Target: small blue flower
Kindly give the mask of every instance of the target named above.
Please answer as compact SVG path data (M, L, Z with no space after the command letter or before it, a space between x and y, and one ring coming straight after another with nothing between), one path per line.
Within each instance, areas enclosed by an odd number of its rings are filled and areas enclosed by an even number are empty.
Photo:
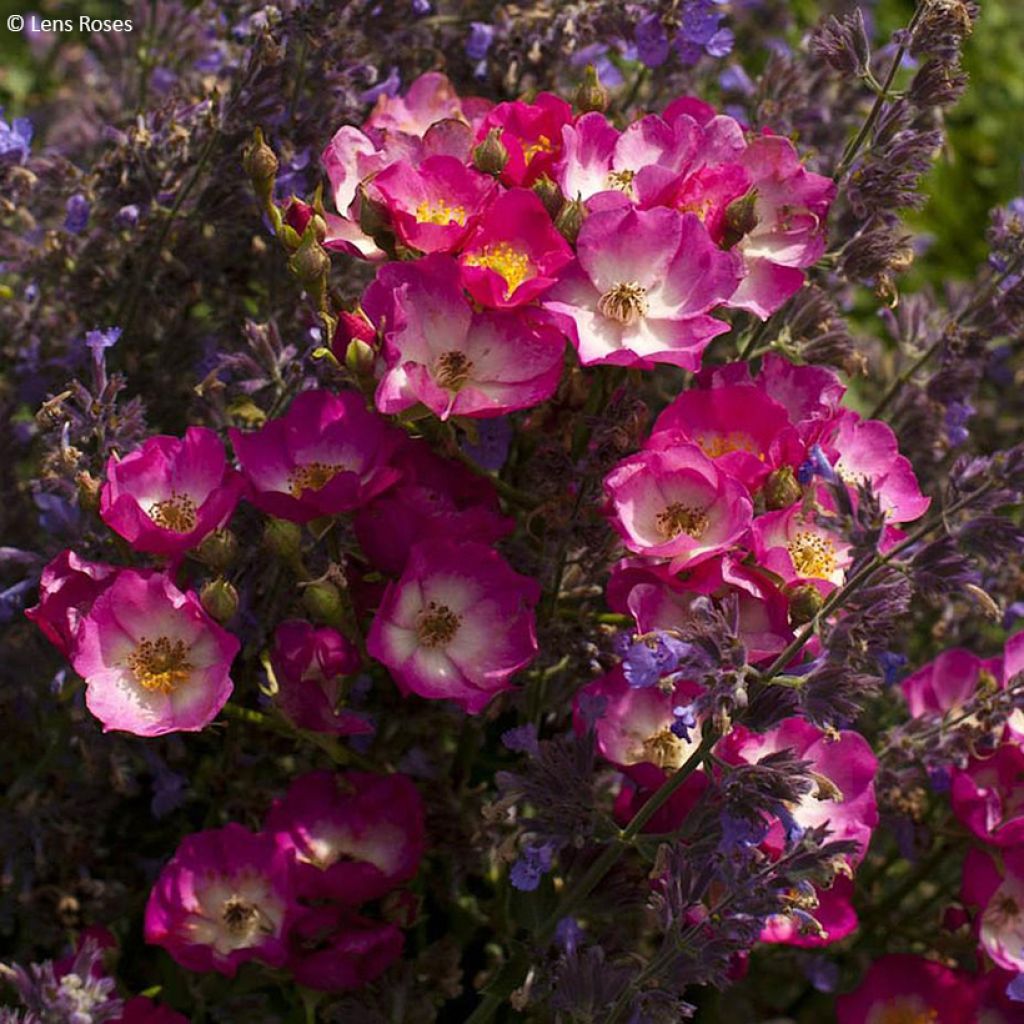
M82 194L76 193L67 199L66 208L66 214L63 228L71 234L80 234L88 224L91 208L89 202Z
M892 686L902 677L904 668L907 664L906 656L895 652L884 651L877 656L884 675L883 681L885 686Z
M558 922L555 932L555 941L569 957L573 956L584 934L582 929L574 917L565 917Z
M528 892L534 891L539 887L542 876L550 870L555 852L555 846L551 842L542 844L529 844L524 847L521 856L513 865L510 872L510 881L513 887L521 891Z
M477 421L477 444L472 444L466 438L460 443L463 452L484 469L491 471L500 470L506 461L511 443L513 432L512 426L507 416L503 416Z
M818 476L829 483L835 483L837 479L835 471L821 447L815 444L811 448L808 454L808 459L798 468L797 475L798 481L804 485L810 483L813 477Z
M1024 973L1020 973L1009 982L1005 991L1007 996L1011 1001L1018 1002L1024 1002Z
M693 704L685 706L678 706L673 709L674 720L670 727L670 731L678 738L685 742L690 742L690 731L696 727L696 714Z
M465 46L466 55L474 62L484 61L492 44L495 33L494 27L486 22L470 22L470 30Z
M644 641L633 643L623 661L623 673L631 688L647 688L655 685L661 677L662 671L655 650Z
M15 118L9 125L3 118L4 109L0 106L0 162L11 162L22 163L28 158L33 134L33 125L27 118Z
M503 733L501 738L504 746L510 751L528 753L536 757L539 753L538 732L535 724L529 723L528 724L510 729Z
M636 45L638 59L649 68L661 67L669 55L669 41L663 24L658 14L650 14L639 21L634 30L634 38Z

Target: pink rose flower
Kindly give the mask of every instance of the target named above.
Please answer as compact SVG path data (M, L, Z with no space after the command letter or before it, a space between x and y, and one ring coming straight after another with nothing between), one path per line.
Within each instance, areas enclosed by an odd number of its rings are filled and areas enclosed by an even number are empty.
M414 80L403 95L389 96L385 94L378 97L375 107L364 124L364 130L375 136L398 133L421 137L435 123L447 120L478 122L492 105L488 101L474 97L460 97L451 82L444 74L432 71L421 75Z
M952 770L951 801L955 815L972 833L987 843L1003 848L1024 844L1024 790L1021 785L1024 778L1024 750L1015 742L1006 742L997 746L994 752L985 756L971 757L964 768L956 767Z
M501 140L509 155L507 163L501 174L501 181L510 186L530 185L543 175L551 176L554 163L558 157L562 142L562 128L573 120L572 108L567 102L549 93L542 92L530 103L515 101L498 104L483 118L477 133L478 140L484 139L492 128L501 129Z
M513 189L495 199L480 218L478 225L466 242L459 257L462 283L477 302L489 308L509 308L533 301L553 285L559 271L574 259L573 251L552 224L551 219L539 198L529 189Z
M385 331L384 354L386 369L380 380L375 398L378 409L391 415L421 402L443 420L453 415L491 417L540 404L554 393L562 370L565 339L557 330L520 310L474 312L462 294L457 263L438 255L415 261L385 265L364 297L363 307L377 326Z
M629 549L651 558L671 559L671 572L693 566L735 545L750 527L753 505L744 486L721 471L695 444L681 444L667 449L642 451L620 462L604 480L614 524Z
M366 641L369 654L387 666L401 691L433 699L452 699L472 715L480 712L497 693L511 688L510 678L533 659L537 651L533 608L541 596L537 581L515 573L498 553L479 543L433 540L415 545L400 579L388 586Z
M978 908L981 912L975 923L981 949L998 965L1006 970L1018 972L1024 971L1024 848L1018 846L1000 849L998 858L978 848L970 848L964 861L961 900L966 906Z
M219 829L200 832L186 837L161 873L150 894L145 913L145 938L148 943L162 946L181 966L194 971L216 971L232 978L240 965L252 959L279 968L287 958L286 936L291 917L295 912L291 877L292 863L290 853L266 833L255 834L234 823Z
M255 432L229 431L231 440L250 487L249 500L266 513L299 523L352 510L367 502L390 486L400 475L387 464L403 435L364 407L363 399L353 390L335 394L320 389L299 393L283 417L270 420Z
M766 513L754 519L752 529L753 546L758 563L780 577L787 584L808 583L815 586L824 594L843 584L846 568L851 564L850 547L838 535L818 524L813 513L805 510L802 504L795 504L780 511Z
M987 677L994 687L1001 675L1001 659L982 659L967 650L958 648L945 651L932 661L904 679L900 685L911 715L916 718L931 716L939 717L958 708L974 696L980 682Z
M211 722L229 698L233 687L229 672L240 645L238 639L223 629L204 611L196 594L181 591L164 574L146 574L124 569L96 599L80 624L72 657L73 668L86 680L86 705L108 730L120 730L143 736L155 736L176 731L199 731Z
M565 270L557 284L545 295L543 304L574 343L584 366L603 363L650 368L654 363L666 362L691 370L699 369L702 352L712 338L729 330L728 324L707 314L733 293L741 275L734 255L717 249L697 217L665 209L637 210L624 201L591 213L584 222L577 241L578 262Z
M304 775L292 782L284 799L275 802L267 817L265 828L282 848L292 852L295 860L294 878L297 894L304 899L327 899L353 907L381 897L416 874L425 847L422 801L413 783L404 775L378 775L350 771L339 775L321 771Z
M275 629L271 661L278 688L275 700L282 713L299 728L339 735L361 735L373 733L373 726L365 717L342 706L345 678L358 672L361 664L359 653L349 641L335 630L328 627L315 627L306 621L293 619L282 622Z
M85 560L69 549L60 553L43 569L39 586L39 604L25 610L25 614L66 658L70 658L74 648L80 624L97 597L111 585L118 571L114 566Z
M880 958L872 964L858 987L851 993L839 996L836 1002L837 1024L881 1024L886 1020L926 1021L930 1024L964 1024L975 1019L975 990L970 978L937 962L909 954L892 954Z
M100 495L100 514L104 522L137 550L167 556L177 556L195 547L209 534L225 525L231 517L243 489L243 478L227 465L224 447L214 431L201 427L188 427L183 439L161 436L149 437L141 447L122 458L110 457L106 467L106 480Z

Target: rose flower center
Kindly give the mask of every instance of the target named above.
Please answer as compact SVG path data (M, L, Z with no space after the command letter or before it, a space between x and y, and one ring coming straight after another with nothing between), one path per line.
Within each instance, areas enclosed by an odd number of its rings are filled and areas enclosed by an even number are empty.
M506 283L505 298L511 295L521 284L532 276L532 266L526 253L505 242L486 246L480 251L467 255L465 261L466 265L491 269L500 275Z
M637 282L619 282L602 295L598 303L598 311L604 316L628 327L647 315L648 308L646 296L648 290Z
M835 547L829 539L808 531L801 531L786 546L795 568L800 575L805 577L826 578L836 570Z
M700 539L710 523L705 510L694 507L681 502L674 502L657 515L657 524L659 532L666 540L670 540L684 533L695 539Z
M473 363L464 352L453 350L441 354L436 361L434 369L434 375L438 385L447 390L457 392L464 387L473 368Z
M154 503L148 511L148 515L154 524L168 530L182 534L191 532L197 525L197 504L190 496L173 491L170 497Z
M416 210L416 219L418 223L426 223L445 226L453 222L461 226L465 225L467 217L465 208L461 205L450 205L443 199L433 199L420 202Z
M237 895L233 895L226 900L223 906L221 914L222 920L229 933L236 938L250 939L259 926L260 912L256 905L243 899Z
M291 496L299 498L304 490L319 491L345 467L339 465L313 462L303 466L296 467L288 478Z
M417 637L421 646L431 649L448 644L455 636L461 624L461 617L446 606L432 601L421 614L419 620L417 628Z
M193 666L188 660L188 649L182 639L172 640L164 635L155 640L143 639L128 657L127 662L137 683L145 690L163 693L171 693L188 680Z

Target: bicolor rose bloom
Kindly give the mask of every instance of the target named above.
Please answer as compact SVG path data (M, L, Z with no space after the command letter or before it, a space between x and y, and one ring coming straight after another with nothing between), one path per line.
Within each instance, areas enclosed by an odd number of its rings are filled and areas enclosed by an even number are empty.
M26 617L33 621L46 637L66 658L70 658L74 648L80 624L97 597L113 583L118 571L115 566L85 560L69 549L59 554L43 569L39 585L39 603L25 611Z
M161 946L183 967L197 971L216 971L232 978L240 965L253 959L278 968L287 959L286 934L294 909L291 854L268 833L255 834L233 822L223 828L196 833L185 838L151 890L145 913L145 938L148 943Z
M283 417L267 421L258 431L246 432L231 428L229 434L243 471L250 485L249 500L266 513L298 523L349 511L373 499L398 479L399 474L387 462L404 436L366 408L360 395L352 390L336 394L321 389L299 393Z
M903 680L900 685L911 715L916 718L936 716L940 717L959 708L970 700L982 686L995 690L1002 672L1001 659L982 659L961 647L944 651L936 658Z
M422 137L432 125L442 121L451 120L477 124L492 106L490 102L476 97L460 97L449 79L440 72L428 72L416 78L404 94L393 96L382 94L362 127L374 137L398 133Z
M297 893L304 898L333 900L352 907L378 898L416 875L425 845L422 801L413 783L404 775L377 775L360 772L333 773L320 771L301 776L292 783L284 799L276 802L268 814L265 827L281 847L291 851L296 861L294 875Z
M465 244L459 257L462 283L477 302L489 308L508 308L533 301L553 285L559 271L573 260L574 253L561 234L555 229L550 217L539 198L529 189L513 189L495 199L482 216L476 228Z
M498 553L479 543L433 540L417 544L411 551L402 577L388 586L367 638L368 653L388 667L400 690L427 698L453 700L470 714L480 713L496 694L511 688L510 677L531 662L537 653L534 608L541 594L537 581L514 572Z
M655 788L670 774L679 769L696 750L702 740L700 723L691 723L688 728L680 728L676 711L689 705L704 689L698 684L687 681L670 682L665 689L661 685L638 688L630 686L620 666L582 688L577 695L574 717L577 731L584 731L583 719L579 707L580 699L602 702L603 711L594 724L598 750L604 758L619 767L638 784Z
M454 261L440 255L420 260L386 265L363 297L363 309L385 333L383 353L386 366L375 395L376 407L386 414L396 414L420 402L442 419L455 415L485 418L536 405L553 395L562 371L565 340L559 331L519 310L473 312L459 285L459 267Z
M289 937L290 952L286 967L296 983L314 991L339 992L359 988L373 981L402 954L403 940L402 932L394 925L371 920L342 905L330 903L304 909L290 928Z
M760 565L778 575L787 584L811 583L825 594L843 583L847 566L851 564L850 547L836 534L817 523L812 512L806 512L800 503L779 511L766 513L754 519L752 530L754 552Z
M205 612L193 591L181 592L166 575L122 570L92 605L80 625L72 658L73 666L86 682L86 705L108 730L121 730L143 736L154 736L176 731L199 731L211 722L229 698L233 688L229 672L240 645L238 639L223 629Z
M961 900L965 905L980 909L980 915L975 923L981 948L999 967L1016 972L1024 972L1024 849L1018 846L1000 849L998 859L983 850L975 848L970 849L964 861Z
M732 294L741 276L735 256L716 248L697 216L660 208L638 211L623 198L613 206L591 212L584 222L577 241L578 262L565 270L557 284L545 295L543 305L572 340L584 365L609 364L649 368L656 362L670 363L692 371L699 369L703 350L714 337L729 330L729 324L707 314Z
M987 843L1003 848L1024 844L1024 750L1015 742L1001 743L990 755L971 757L964 768L952 768L951 799L955 815L971 832Z
M361 664L359 653L347 639L335 630L328 627L316 627L307 621L294 619L282 622L276 627L270 658L278 688L275 700L284 715L299 728L340 735L362 735L372 733L374 728L364 716L343 707L345 680L359 671Z
M225 525L232 516L243 489L243 478L228 466L223 445L215 432L203 427L188 427L183 439L161 435L147 439L141 447L120 459L111 456L106 467L106 481L100 494L100 514L104 522L137 550L167 556L177 556L197 546L206 536Z
M561 150L563 126L573 121L572 107L565 101L549 93L542 92L530 103L517 100L496 105L483 119L478 130L478 139L484 139L492 128L500 129L502 142L508 153L508 160L501 174L502 182L510 186L530 185L543 175L551 176L554 163Z
M910 954L892 954L876 960L869 968L859 986L851 993L839 996L836 1002L837 1024L963 1024L975 1020L976 991L970 977L934 961Z
M389 574L398 575L402 572L410 549L422 539L458 537L466 541L492 543L512 532L516 521L501 514L495 489L489 481L459 463L438 457L425 442L411 441L402 446L391 464L403 473L396 485L368 505L356 511L353 520L356 537L364 554L376 568Z
M772 400L763 390L750 386L724 386L710 388L695 388L684 391L660 414L654 425L647 447L660 447L659 434L696 444L723 469L753 492L774 468L784 465L798 466L805 458L805 450L785 408Z
M805 829L828 825L830 841L848 840L857 843L857 850L850 858L853 864L858 864L865 854L873 831L879 820L874 785L877 762L869 744L859 733L843 729L836 740L802 718L794 717L786 720L765 734L755 734L738 725L716 748L724 759L733 763L742 762L755 763L766 755L789 749L800 760L809 761L815 787L787 810L798 827ZM781 852L786 844L782 823L774 822L765 839L766 849Z
M617 613L633 615L639 634L685 627L692 619L691 604L701 595L712 595L719 599L731 594L736 600L738 632L752 663L777 656L793 638L788 615L788 600L765 574L729 555L720 555L702 562L680 576L671 573L666 565L654 565L635 559L622 560L613 567L607 589L608 606Z
M493 179L467 166L455 157L439 155L428 157L415 166L405 162L397 162L380 172L372 181L372 193L383 201L397 237L407 246L427 253L452 252L458 250L497 190Z
M671 572L695 565L737 544L751 524L752 503L744 486L723 472L694 444L681 444L670 448L642 451L620 462L604 480L614 524L629 549L652 558L671 559Z

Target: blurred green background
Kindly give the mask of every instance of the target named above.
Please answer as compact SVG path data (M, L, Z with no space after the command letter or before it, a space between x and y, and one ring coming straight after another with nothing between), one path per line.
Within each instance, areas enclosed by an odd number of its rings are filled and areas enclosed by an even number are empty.
M934 236L934 242L919 263L918 276L939 284L948 277L969 277L986 254L984 238L988 209L1024 192L1024 0L981 0L982 13L965 57L972 84L965 98L949 117L950 141L927 185L932 201L912 222L921 231ZM7 14L31 11L55 17L76 17L80 12L99 17L130 16L133 5L123 0L0 0L0 103L10 112L22 113L36 83L37 66L32 65L24 40L6 29ZM879 0L874 6L879 33L888 33L909 19L915 0ZM792 0L795 13L803 26L812 23L822 11L837 5L825 0Z

